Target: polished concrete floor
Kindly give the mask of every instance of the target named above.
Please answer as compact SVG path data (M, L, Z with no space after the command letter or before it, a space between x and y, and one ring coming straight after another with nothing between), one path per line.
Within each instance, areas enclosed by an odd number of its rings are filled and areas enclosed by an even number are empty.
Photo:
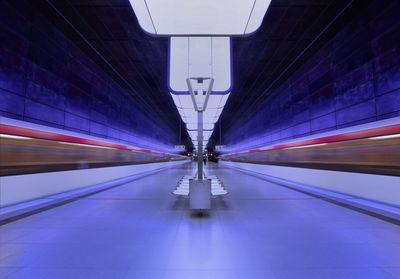
M151 176L7 224L0 227L0 278L186 278L191 279L230 278L400 278L400 227L395 225L265 181L230 169L218 167L214 164L207 164L208 173L220 176L230 193L225 198L213 200L213 209L208 216L195 216L189 211L187 199L174 197L171 193L179 177L191 172L192 165L167 170Z

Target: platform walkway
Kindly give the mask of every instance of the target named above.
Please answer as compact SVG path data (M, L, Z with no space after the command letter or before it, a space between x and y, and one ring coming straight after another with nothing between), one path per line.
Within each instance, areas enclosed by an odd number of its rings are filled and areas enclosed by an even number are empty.
M400 278L400 226L282 187L237 171L208 162L206 173L218 175L224 182L229 193L226 197L213 199L213 210L206 216L193 215L188 209L188 199L173 196L171 192L180 177L192 171L194 165L190 164L179 168L166 170L153 175L4 225L0 227L0 278L154 278L217 279L255 278Z

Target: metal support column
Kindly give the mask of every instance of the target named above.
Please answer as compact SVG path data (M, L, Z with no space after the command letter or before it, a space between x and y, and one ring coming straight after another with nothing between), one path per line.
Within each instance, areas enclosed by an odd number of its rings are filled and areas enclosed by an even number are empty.
M198 139L198 164L198 180L203 180L203 111L198 111Z
M194 109L197 113L197 155L198 159L197 166L197 177L189 178L183 177L178 183L177 187L173 193L179 195L189 195L190 209L203 211L211 209L211 195L224 195L228 193L224 188L221 181L216 176L208 177L205 176L203 166L203 144L204 140L203 135L203 112L206 110L208 101L213 85L214 80L212 78L202 77L193 77L186 80L194 107ZM203 91L204 81L209 81L208 89ZM197 90L195 91L192 86L191 81L196 81Z

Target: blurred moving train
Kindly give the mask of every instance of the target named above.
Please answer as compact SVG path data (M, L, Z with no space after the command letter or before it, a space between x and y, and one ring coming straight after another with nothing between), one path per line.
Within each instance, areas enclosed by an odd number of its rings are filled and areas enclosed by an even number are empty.
M261 164L296 167L365 173L400 176L400 125L389 125L387 126L374 128L305 140L294 141L289 143L273 145L220 156L220 160Z
M102 167L117 166L183 160L188 158L182 155L165 153L147 149L139 148L127 145L113 143L106 141L89 139L52 132L44 131L9 125L0 125L0 149L1 153L0 160L0 176L14 175L45 172L93 168Z
M43 131L10 125L0 125L0 176L45 172L116 166L183 160L188 158L185 156L154 151L122 144L67 135L54 132ZM307 168L400 176L400 124L369 129L304 140L299 140L288 143L278 144L240 152L220 155L219 159L229 161Z

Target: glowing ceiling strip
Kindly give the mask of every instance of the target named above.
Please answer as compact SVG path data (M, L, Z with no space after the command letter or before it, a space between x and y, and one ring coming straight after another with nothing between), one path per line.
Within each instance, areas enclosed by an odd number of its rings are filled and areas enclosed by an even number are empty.
M169 36L178 35L182 35L186 36L195 35L213 36L218 35L237 36L250 35L260 27L271 0L189 0L129 0L132 6L140 25L145 32L154 35L165 35Z
M178 111L188 130L193 143L197 143L197 113L193 106L186 79L193 78L205 78L212 79L214 83L208 104L208 109L204 113L203 123L205 131L204 136L205 143L211 137L214 125L218 120L229 95L232 90L232 66L231 43L230 36L240 36L249 35L256 31L261 25L271 0L163 0L129 0L143 30L151 35L170 36L168 79L168 87ZM201 87L201 82L197 85Z
M193 101L188 88L187 79L195 77L213 78L213 85L206 109L203 113L203 129L204 127L203 137L205 146L212 134L215 124L218 120L229 96L232 82L230 37L224 37L215 38L207 37L172 37L170 41L169 74L169 85L171 95L180 115L188 130L191 140L196 147L197 143L197 126L198 116L197 112L194 108Z
M180 94L189 94L186 79L187 77L211 77L215 80L212 89L213 93L225 94L231 91L232 84L231 67L231 43L229 37L171 37L169 51L169 89L171 93Z

